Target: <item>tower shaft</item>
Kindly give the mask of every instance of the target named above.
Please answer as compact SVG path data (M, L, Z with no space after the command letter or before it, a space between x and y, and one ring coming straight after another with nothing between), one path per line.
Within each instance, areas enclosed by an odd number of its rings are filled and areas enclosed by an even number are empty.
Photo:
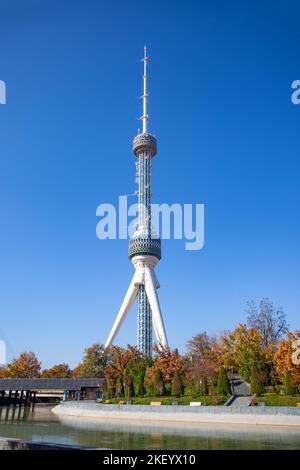
M143 101L143 114L141 118L143 125L143 131L134 138L133 145L133 151L136 157L136 180L138 184L138 221L136 229L129 243L129 257L135 268L135 272L105 346L109 348L117 334L136 296L138 305L137 314L137 347L144 355L152 356L152 326L153 325L158 345L164 347L168 346L166 335L157 292L159 285L153 269L161 258L161 240L153 235L151 219L152 181L152 158L157 154L157 143L155 137L148 132L148 118L147 65L148 61L147 52L145 46L144 53L143 95L141 97Z

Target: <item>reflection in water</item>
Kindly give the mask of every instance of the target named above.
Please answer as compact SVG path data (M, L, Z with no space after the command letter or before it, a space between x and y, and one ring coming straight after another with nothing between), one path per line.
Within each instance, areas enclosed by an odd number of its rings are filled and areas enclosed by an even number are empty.
M300 428L213 424L161 423L157 424L123 420L122 421L114 420L109 422L98 419L66 417L58 417L51 412L51 406L36 406L34 410L16 407L0 408L0 436L9 437L15 437L27 440L72 444L97 448L132 449L266 449L300 449Z

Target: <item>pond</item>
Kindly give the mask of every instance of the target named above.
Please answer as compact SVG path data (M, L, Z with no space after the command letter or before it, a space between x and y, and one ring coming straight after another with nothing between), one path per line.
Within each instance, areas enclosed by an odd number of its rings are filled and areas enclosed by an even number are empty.
M26 409L18 407L0 408L0 437L19 438L23 440L85 446L94 448L117 449L138 449L157 450L164 449L168 450L219 449L300 449L300 428L270 426L207 424L168 423L152 424L145 424L135 421L115 420L108 422L97 419L92 420L85 418L59 417L53 414L49 405L37 405L32 409Z

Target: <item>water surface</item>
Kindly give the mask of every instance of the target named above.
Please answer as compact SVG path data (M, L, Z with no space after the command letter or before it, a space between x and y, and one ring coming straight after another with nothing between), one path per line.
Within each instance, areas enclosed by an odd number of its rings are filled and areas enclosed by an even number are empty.
M52 406L41 405L29 410L17 407L0 408L0 436L18 438L26 440L85 446L96 448L121 449L180 449L184 450L197 449L300 449L300 428L269 426L210 424L165 423L155 424L144 424L140 422L123 420L113 420L109 422L98 419L92 420L88 418L58 417L51 412Z

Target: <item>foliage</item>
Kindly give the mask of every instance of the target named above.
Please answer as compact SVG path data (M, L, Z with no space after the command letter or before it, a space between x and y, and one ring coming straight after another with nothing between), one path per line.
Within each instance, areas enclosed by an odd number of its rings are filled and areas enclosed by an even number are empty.
M110 399L114 397L114 391L115 393L114 385L113 381L109 380L108 379L107 386L106 395L106 399Z
M177 349L171 350L169 348L161 346L154 346L155 357L154 358L154 364L155 368L159 369L162 376L163 383L172 383L173 378L176 371L183 374L184 366L184 361L182 356L180 356Z
M133 393L133 380L131 376L129 374L126 378L125 383L125 398L128 400L132 397Z
M162 374L160 370L160 369L157 368L155 372L154 383L154 390L156 395L161 396L164 394L164 384Z
M276 309L273 304L268 298L263 298L260 303L260 304L258 309L253 301L248 302L246 311L248 315L247 320L248 326L251 328L255 328L261 334L264 347L267 348L271 346L276 347L280 339L288 330L288 326L285 313L281 308Z
M182 395L183 387L182 381L181 378L179 371L177 370L174 375L172 383L171 394L173 396L174 396L178 397Z
M119 398L123 396L123 384L120 378L119 378L116 383L115 387L115 391L116 397L120 397Z
M197 401L201 402L202 406L223 405L227 401L228 397L222 396L219 397L215 396L214 397L210 396L192 395L187 396L185 395L180 397L172 396L158 396L154 396L140 397L131 397L131 401L133 405L149 405L153 401L161 401L162 405L172 405L175 401L179 405L185 405L189 406L191 401ZM112 398L110 403L119 403L119 398Z
M227 332L222 335L220 345L220 349L222 365L227 369L232 369L237 370L242 377L248 382L250 382L251 372L252 367L255 366L259 368L262 368L266 358L266 353L263 347L263 340L260 332L255 328L249 328L244 324L239 324L234 330L233 332Z
M257 365L253 365L251 371L250 386L251 390L251 394L255 394L258 396L260 396L263 392L263 386L259 378L258 370L256 366Z
M125 396L133 396L133 388L135 394L143 394L143 385L146 368L152 362L140 353L136 347L128 345L127 349L115 346L114 346L108 351L109 358L106 366L104 369L104 374L107 384L109 380L111 383L118 384L118 389L124 389Z
M199 333L193 337L192 338L192 339L187 342L187 348L190 355L195 357L202 358L206 357L208 351L211 350L211 340L205 331Z
M147 396L153 396L155 393L154 389L155 389L154 385L154 381L156 372L156 368L153 366L151 367L149 367L146 371L144 381L144 387L146 390Z
M69 367L67 363L63 363L55 365L49 369L44 369L41 374L41 377L50 378L58 377L63 378L69 378L72 376L72 372Z
M221 367L219 371L217 383L217 387L216 391L218 395L229 395L230 393L230 387L228 377L224 367Z
M292 375L290 371L288 369L285 373L284 378L284 393L287 395L294 395L294 388L292 384Z
M211 391L216 380L218 368L219 368L218 361L219 363L218 354L218 344L216 338L209 338L206 332L202 332L192 338L187 344L188 350L187 359L185 364L186 386L194 387L196 393L207 394L210 386Z
M143 371L138 374L135 374L134 377L133 382L134 392L135 396L143 396L144 394L144 384L145 372L145 368Z
M8 377L31 378L36 378L40 376L41 363L38 360L36 356L33 352L22 352L18 358L13 359L11 363L6 366L7 375Z
M103 377L104 369L107 363L108 359L108 352L105 350L103 344L96 343L89 347L84 350L84 355L83 360L73 371L73 377Z
M292 384L297 387L300 383L300 364L294 363L299 361L299 356L297 357L295 345L296 341L300 339L300 330L293 332L289 332L287 335L287 339L281 339L274 357L275 366L280 377L283 381L286 370L291 373Z
M257 401L260 402L264 402L266 406L290 406L295 407L297 403L300 403L300 395L295 396L291 396L274 394L270 396L271 395L265 395L265 394L260 397L259 397Z

